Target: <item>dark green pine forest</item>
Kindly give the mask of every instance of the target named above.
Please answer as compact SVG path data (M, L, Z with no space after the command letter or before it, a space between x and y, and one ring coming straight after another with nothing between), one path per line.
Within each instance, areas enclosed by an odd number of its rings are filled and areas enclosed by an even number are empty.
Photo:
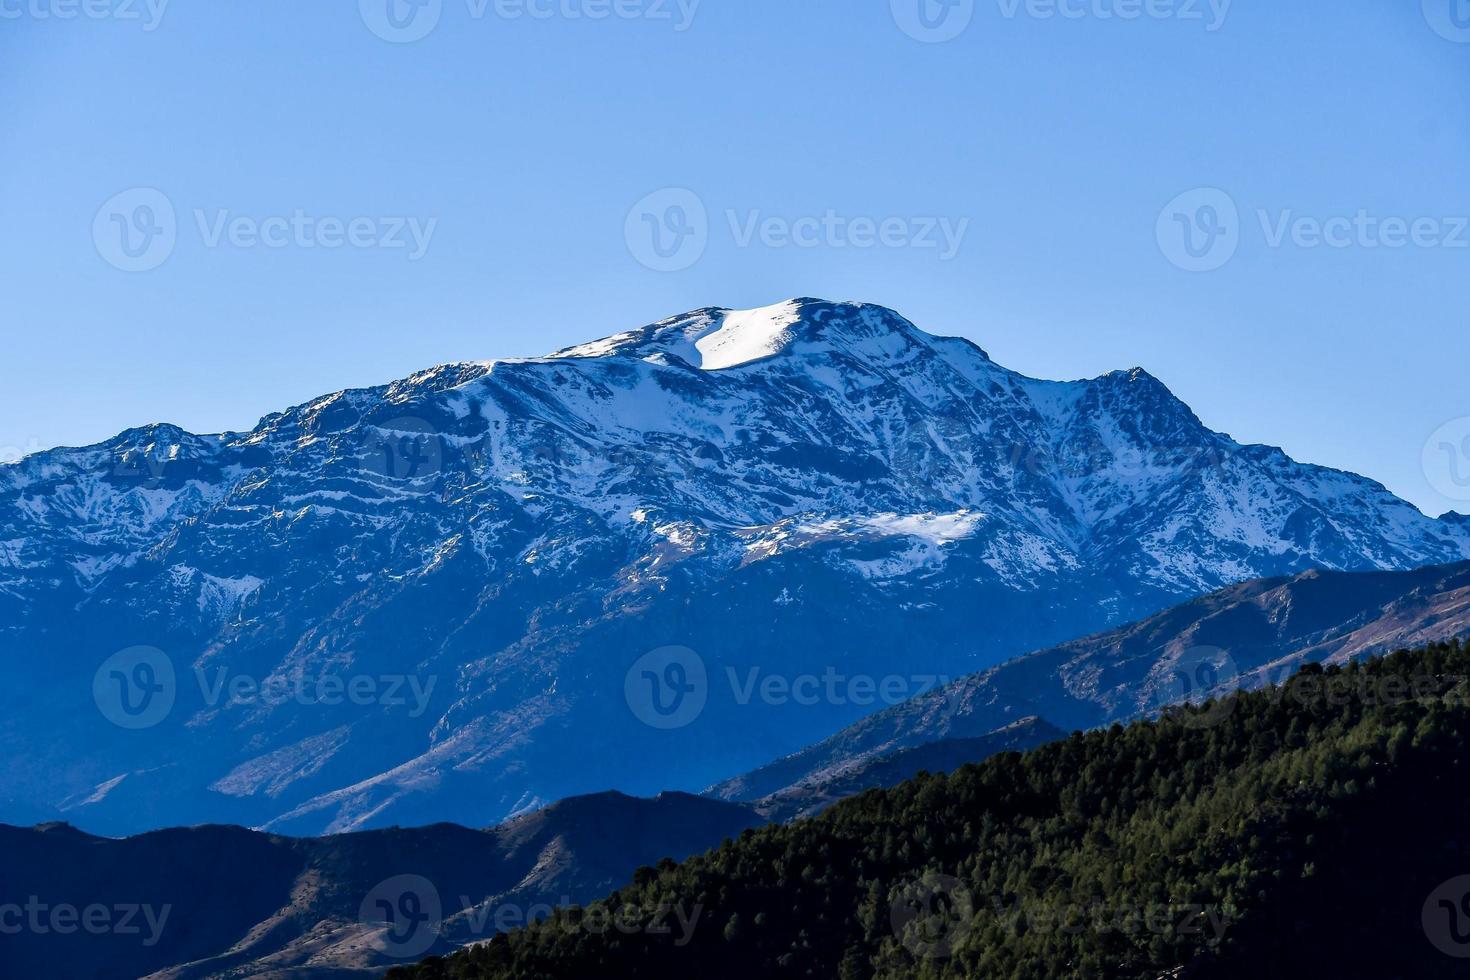
M923 775L890 791L867 791L814 819L752 831L700 857L641 870L628 886L588 908L564 910L534 926L450 956L390 972L392 979L634 977L1003 978L1319 977L1419 980L1470 975L1470 952L1470 885L1452 880L1470 873L1470 649L1452 643L1340 668L1307 667L1282 687L1172 711L1156 721L1084 733L1024 754L1007 753L946 775ZM698 917L691 932L678 928L672 908Z

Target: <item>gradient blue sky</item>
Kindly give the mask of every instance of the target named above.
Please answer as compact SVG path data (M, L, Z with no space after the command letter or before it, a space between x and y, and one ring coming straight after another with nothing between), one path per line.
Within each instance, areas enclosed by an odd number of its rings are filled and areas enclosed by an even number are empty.
M1256 215L1433 219L1447 237L1470 208L1470 44L1433 0L1237 0L1217 31L1206 0L1202 18L1102 19L1120 0L1070 0L1082 18L1007 16L1010 0L978 0L969 28L948 43L922 43L899 30L889 0L702 0L687 31L663 19L474 18L470 0L444 0L437 28L414 44L381 40L353 2L169 3L155 29L100 0L102 17L57 18L69 0L2 0L0 4L0 282L7 368L0 392L0 443L8 452L97 441L133 424L171 420L196 431L249 428L264 413L343 387L385 382L437 362L542 353L700 306L757 307L795 294L883 302L932 332L967 335L1003 364L1039 377L1074 378L1140 364L1161 378L1214 428L1377 478L1432 513L1470 507L1438 493L1421 458L1427 439L1445 422L1470 415L1470 247L1273 247ZM216 214L438 219L426 254L411 262L403 250L207 246L194 210ZM741 215L970 219L960 252L946 262L933 249L739 246L726 223L729 209ZM623 233L634 202L665 186L693 189L710 211L709 247L693 267L664 274L636 262ZM157 187L178 210L178 243L158 269L129 274L106 263L93 240L93 218L115 193ZM1217 271L1188 273L1169 261L1155 231L1164 206L1197 187L1222 188L1240 209L1238 252Z

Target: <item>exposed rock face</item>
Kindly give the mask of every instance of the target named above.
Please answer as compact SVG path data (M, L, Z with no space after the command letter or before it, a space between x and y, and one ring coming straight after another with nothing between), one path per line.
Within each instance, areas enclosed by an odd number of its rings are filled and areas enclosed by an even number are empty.
M845 774L919 754L948 755L945 746L958 743L977 761L983 756L975 750L1019 729L1024 733L1040 725L1070 732L1151 715L1170 705L1279 683L1306 662L1333 663L1470 635L1470 562L1392 573L1332 573L1312 571L1293 578L1250 581L1186 603L1123 628L1068 643L1003 664L871 716L817 744L712 788L711 795L724 799L759 801L762 808L793 795L801 799L807 787L831 785ZM984 755L1013 747L999 743Z

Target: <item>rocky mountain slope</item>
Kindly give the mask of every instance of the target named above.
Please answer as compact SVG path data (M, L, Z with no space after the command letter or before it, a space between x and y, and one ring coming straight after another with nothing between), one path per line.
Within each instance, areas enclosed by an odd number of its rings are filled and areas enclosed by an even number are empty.
M1126 627L1038 652L962 679L926 695L874 715L810 747L712 788L711 795L730 800L765 801L829 782L847 772L933 744L994 736L1022 718L1072 732L1153 715L1167 706L1280 682L1305 662L1338 664L1376 654L1470 636L1470 562L1397 573L1331 573L1312 571L1293 578L1252 581L1199 598Z
M0 826L0 854L4 855L2 902L20 906L21 928L0 934L0 958L7 976L175 980L266 977L324 980L377 977L391 965L450 950L544 915L553 907L587 902L630 880L637 868L688 856L763 821L747 808L674 793L647 800L602 794L567 800L484 832L448 825L366 832L316 839L295 839L218 826L162 831L120 840L97 838L58 823L29 829ZM89 914L99 928L83 928Z
M1470 557L1470 525L1430 519L1371 480L1309 465L1210 431L1158 381L1137 368L1079 382L1036 381L1003 368L968 341L930 336L883 307L798 300L760 311L701 310L543 358L440 366L384 387L340 392L264 418L252 431L199 437L165 424L130 430L99 446L43 452L0 468L0 640L13 674L0 691L0 817L57 813L91 830L117 834L178 823L231 822L302 834L447 820L483 826L555 798L600 790L696 789L800 748L884 706L1009 657L1127 622L1232 582L1311 569L1404 569Z

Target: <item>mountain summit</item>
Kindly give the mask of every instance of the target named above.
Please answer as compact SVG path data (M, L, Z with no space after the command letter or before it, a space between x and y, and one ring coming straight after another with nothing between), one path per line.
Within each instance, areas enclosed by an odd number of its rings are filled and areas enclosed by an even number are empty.
M841 353L862 361L883 361L939 340L924 333L908 321L887 308L860 304L838 304L802 297L765 308L741 311L718 308L699 310L640 329L558 352L555 356L580 358L619 355L643 357L660 353L677 358L694 367L710 371L741 367L788 351L794 356Z
M1014 655L1121 624L1234 582L1313 569L1403 569L1470 558L1470 524L1432 520L1367 478L1294 462L1278 449L1240 445L1208 428L1160 382L1138 369L1080 382L1036 381L1001 367L969 341L931 336L884 307L803 299L756 311L701 310L542 358L444 365L387 386L336 393L264 418L251 432L197 437L169 425L133 429L100 446L47 451L0 468L0 635L18 676L2 689L5 812L62 816L94 832L125 833L165 823L233 822L303 833L448 820L483 826L551 799L598 790L698 789L798 749L894 701Z

